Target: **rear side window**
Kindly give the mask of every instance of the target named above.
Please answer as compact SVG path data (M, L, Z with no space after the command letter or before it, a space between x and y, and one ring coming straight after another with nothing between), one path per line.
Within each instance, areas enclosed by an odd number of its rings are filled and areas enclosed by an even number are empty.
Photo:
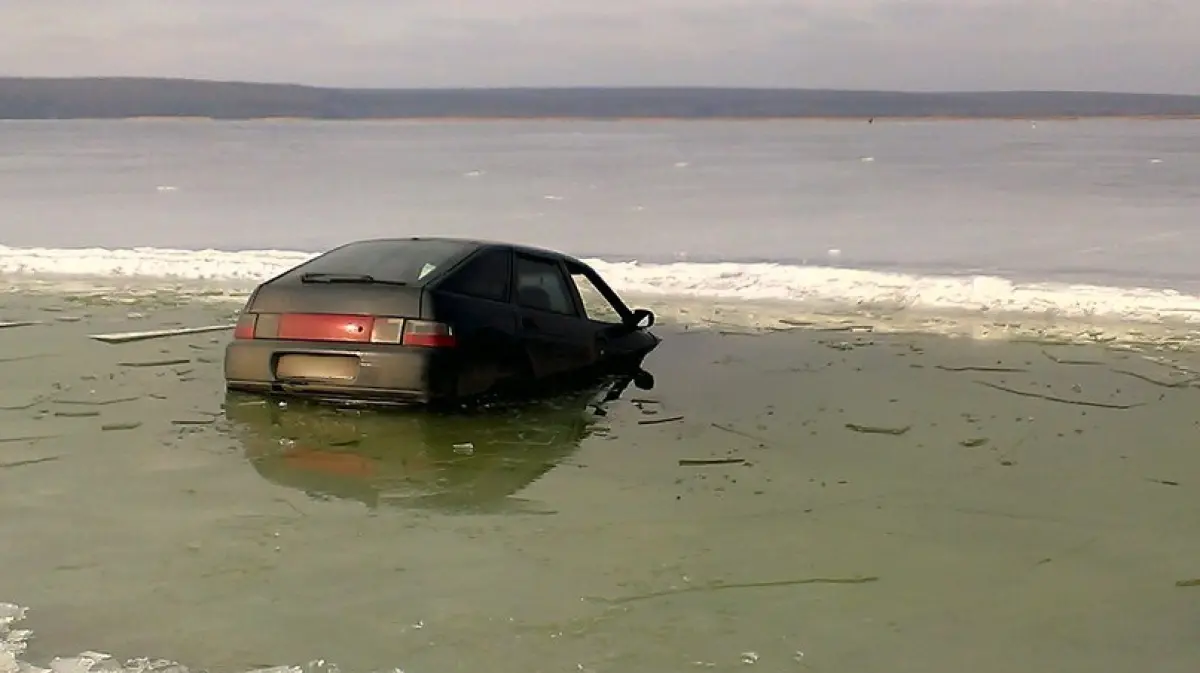
M567 280L558 263L548 260L519 256L516 259L516 298L519 305L525 308L569 315L577 315Z
M470 251L471 247L461 242L440 240L382 240L357 242L332 250L294 270L291 275L299 276L303 274L315 273L368 275L380 281L401 282L412 285L421 285L437 272L451 265Z
M510 251L496 249L481 252L457 270L440 287L450 292L478 298L504 302L508 301L511 282Z

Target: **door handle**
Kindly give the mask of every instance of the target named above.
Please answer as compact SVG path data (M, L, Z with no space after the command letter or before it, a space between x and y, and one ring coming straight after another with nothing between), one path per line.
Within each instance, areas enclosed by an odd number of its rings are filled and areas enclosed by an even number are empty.
M526 316L522 318L522 325L524 328L535 329L537 328L537 322L531 317Z

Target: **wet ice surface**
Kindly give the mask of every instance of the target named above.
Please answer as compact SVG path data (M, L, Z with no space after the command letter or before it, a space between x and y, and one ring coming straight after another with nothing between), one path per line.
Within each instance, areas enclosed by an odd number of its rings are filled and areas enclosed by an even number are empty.
M29 638L33 635L31 630L19 628L28 611L23 607L8 603L0 603L0 673L189 673L189 668L179 663L164 659L134 658L123 661L103 652L85 651L73 656L55 657L44 666L35 665L18 658L27 648ZM337 667L318 659L304 666L279 666L257 669L251 673L337 673Z
M597 412L588 394L466 417L350 412L224 396L220 391L221 333L111 346L89 341L88 333L213 324L228 320L236 305L164 294L128 300L109 294L13 296L0 320L45 323L0 330L0 540L0 597L31 608L24 621L5 625L10 652L33 629L28 650L13 659L73 671L88 664L70 654L93 648L112 657L94 666L171 667L170 660L221 673L290 665L351 671L426 671L915 670L1191 671L1200 653L1193 579L1200 577L1195 404L1200 358L1176 342L1063 345L1058 337L1018 344L872 332L829 323L822 331L752 334L715 313L700 329L663 328L668 341L646 364L659 381L653 391L630 390Z

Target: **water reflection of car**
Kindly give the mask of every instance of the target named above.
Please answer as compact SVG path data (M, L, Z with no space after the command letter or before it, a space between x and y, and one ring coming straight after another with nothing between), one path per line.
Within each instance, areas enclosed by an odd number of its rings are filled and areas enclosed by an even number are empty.
M382 410L345 408L295 401L282 402L236 392L228 393L225 413L250 465L267 481L302 491L314 498L358 501L372 509L387 506L454 511L495 511L522 505L516 495L572 454L603 419L604 403L620 397L634 377L628 376L593 387L550 398L456 413L421 410ZM643 371L638 377L639 388L652 386L653 378Z

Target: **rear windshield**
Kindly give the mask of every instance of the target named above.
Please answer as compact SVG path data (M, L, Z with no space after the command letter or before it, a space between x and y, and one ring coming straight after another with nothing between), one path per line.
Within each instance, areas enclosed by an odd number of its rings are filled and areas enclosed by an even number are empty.
M469 244L457 241L435 240L383 240L353 243L330 251L295 269L287 275L299 278L303 274L367 275L377 280L418 285L422 284L447 267L455 263L472 249Z

